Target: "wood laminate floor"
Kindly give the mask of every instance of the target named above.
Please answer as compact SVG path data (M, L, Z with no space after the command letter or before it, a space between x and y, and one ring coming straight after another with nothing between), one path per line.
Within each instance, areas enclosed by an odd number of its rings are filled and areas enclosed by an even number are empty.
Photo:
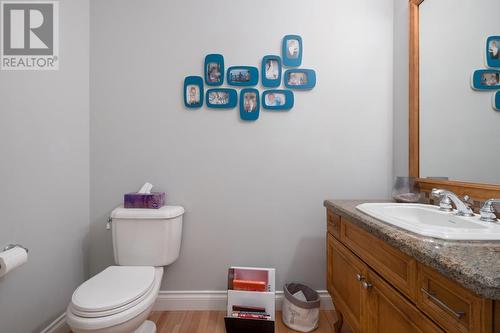
M152 312L149 319L155 322L157 326L157 333L225 333L224 320L225 311L173 311L171 312ZM318 329L313 332L318 333L333 333L333 324L336 320L336 315L334 311L320 311L320 324ZM281 312L277 312L276 317L276 333L288 333L297 332L288 328L282 323L281 316ZM344 323L342 333L351 333Z

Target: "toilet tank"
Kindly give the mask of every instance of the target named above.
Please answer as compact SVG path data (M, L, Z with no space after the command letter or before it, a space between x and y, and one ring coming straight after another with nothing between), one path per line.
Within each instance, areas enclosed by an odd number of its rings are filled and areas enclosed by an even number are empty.
M173 263L179 256L182 234L182 220L184 212L184 208L179 206L164 206L158 209L127 209L122 207L118 207L111 212L111 223L115 264L123 266L164 266Z

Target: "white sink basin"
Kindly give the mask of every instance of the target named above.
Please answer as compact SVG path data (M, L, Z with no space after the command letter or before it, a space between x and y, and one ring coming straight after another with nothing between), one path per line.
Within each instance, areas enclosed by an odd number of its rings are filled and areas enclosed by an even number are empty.
M500 223L490 223L480 221L479 215L472 217L460 217L450 213L440 211L438 207L432 205L416 204L384 203L365 203L357 206L356 208L364 213L384 222L421 235L448 240L500 240Z

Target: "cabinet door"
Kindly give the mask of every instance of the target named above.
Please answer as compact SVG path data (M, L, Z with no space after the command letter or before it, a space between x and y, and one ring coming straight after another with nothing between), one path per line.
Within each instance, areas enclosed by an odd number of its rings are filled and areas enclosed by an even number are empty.
M365 332L362 328L362 324L364 312L364 290L360 281L364 279L368 270L366 265L333 237L329 234L329 248L331 245L331 261L327 264L331 265L331 282L332 296L336 310L340 312L343 317L345 322L347 322L354 332Z
M442 333L444 332L437 326L424 314L420 311L404 297L375 273L370 270L366 280L362 282L363 287L367 293L367 312L363 326L367 328L367 333L386 333L390 332L405 333Z

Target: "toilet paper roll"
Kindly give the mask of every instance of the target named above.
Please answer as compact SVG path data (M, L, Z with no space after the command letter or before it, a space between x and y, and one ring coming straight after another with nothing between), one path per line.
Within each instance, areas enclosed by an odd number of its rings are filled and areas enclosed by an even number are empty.
M1 277L12 271L14 269L18 267L27 262L28 256L26 250L20 247L16 247L0 253L0 277Z

